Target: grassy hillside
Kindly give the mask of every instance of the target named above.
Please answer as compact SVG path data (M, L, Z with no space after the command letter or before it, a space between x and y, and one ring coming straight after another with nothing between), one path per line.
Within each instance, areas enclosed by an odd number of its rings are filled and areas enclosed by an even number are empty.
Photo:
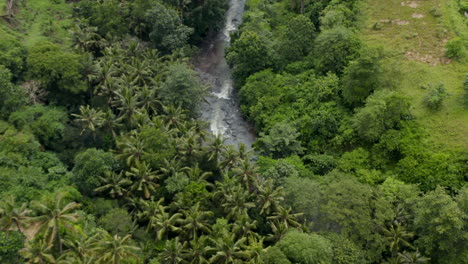
M63 43L68 41L68 30L72 24L70 17L71 13L71 6L63 0L35 0L33 1L25 1L25 4L19 4L18 12L13 22L9 23L3 20L0 21L0 37L6 35L4 34L14 35L22 39L25 46L30 46L42 40L47 40L59 43ZM3 4L4 0L1 0L0 8Z
M447 146L466 149L468 145L468 110L462 106L463 83L464 75L468 73L468 64L464 61L449 60L445 55L445 46L448 41L456 37L461 37L465 39L468 29L463 17L457 13L455 0L427 0L421 1L381 0L368 0L364 9L367 19L363 33L365 41L371 44L382 44L396 55L403 73L403 77L400 90L412 99L413 112L418 119L425 125L435 142L441 146ZM427 92L421 85L443 83L450 94L445 100L442 107L439 111L429 110L422 102Z

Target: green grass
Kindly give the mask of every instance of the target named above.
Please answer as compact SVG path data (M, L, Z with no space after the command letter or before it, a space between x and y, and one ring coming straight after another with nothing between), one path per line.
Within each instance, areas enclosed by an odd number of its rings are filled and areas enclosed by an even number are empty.
M26 6L20 5L18 14L16 16L17 23L14 25L9 25L3 22L1 27L4 32L0 31L0 35L6 33L19 35L23 42L27 47L32 46L38 42L46 40L62 44L67 44L69 40L69 36L68 29L72 26L71 15L71 6L64 1L40 0L35 0L33 1L26 1ZM11 31L17 32L13 34Z
M6 1L4 0L2 1L0 1L0 15L4 15L5 11Z
M452 38L459 36L465 39L468 30L462 16L457 13L454 0L421 0L417 1L387 0L367 0L364 10L367 18L363 32L364 41L372 45L383 45L386 49L395 54L403 74L399 90L411 99L413 108L412 112L416 117L427 129L435 146L468 149L468 110L463 107L462 102L464 75L468 73L468 64L464 62L451 61L445 58L445 43ZM427 91L420 86L432 83L443 83L451 95L445 99L442 109L438 111L431 111L422 103ZM436 9L442 16L433 16L430 11ZM387 21L403 21L405 25L401 25ZM414 14L424 15L422 18L414 18ZM376 22L382 28L378 29L373 28ZM413 8L407 5L416 3Z

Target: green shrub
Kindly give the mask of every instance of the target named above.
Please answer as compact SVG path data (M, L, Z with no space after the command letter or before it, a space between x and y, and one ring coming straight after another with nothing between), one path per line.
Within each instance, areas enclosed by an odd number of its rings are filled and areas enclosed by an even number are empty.
M458 5L459 3L460 10L463 14L463 12L468 12L468 0L458 0Z
M429 108L432 110L436 110L440 109L445 98L449 95L446 90L445 86L442 84L436 84L438 85L429 86L428 89L429 89L424 99L424 104Z
M463 84L464 94L464 103L465 107L467 107L468 109L468 73L466 76L465 74L465 79Z
M446 47L446 55L448 58L455 59L460 59L464 58L466 54L466 50L464 42L462 39L457 37L447 42Z
M432 16L437 17L441 17L443 14L442 10L440 9L442 8L434 7L429 11Z

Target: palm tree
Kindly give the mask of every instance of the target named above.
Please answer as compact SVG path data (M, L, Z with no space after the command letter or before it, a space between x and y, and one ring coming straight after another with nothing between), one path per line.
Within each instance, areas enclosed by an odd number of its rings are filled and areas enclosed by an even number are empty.
M116 136L116 129L120 127L121 125L121 119L116 117L114 113L113 113L111 109L106 110L103 115L102 127L106 128L112 135L114 139Z
M200 155L202 151L202 147L201 146L200 141L197 137L197 134L190 130L182 137L178 139L178 143L177 145L178 151L181 157L183 157L186 162L190 164L191 164L196 160L197 160Z
M146 201L139 197L125 197L125 201L124 205L130 212L133 216L137 217L141 215L141 214L145 212L147 206Z
M119 264L123 262L127 264L126 260L133 259L138 259L137 252L141 250L138 247L131 245L131 235L121 237L117 235L111 236L108 232L103 232L103 237L99 239L96 243L95 249L99 254L98 262L112 264Z
M151 70L151 65L149 65L149 61L135 57L131 57L130 60L129 64L127 64L127 71L132 79L133 79L133 83L134 83L140 86L150 85L152 81L151 77L153 76ZM134 42L138 44L139 46L139 42ZM131 47L129 47L130 51Z
M26 242L26 244L25 248L24 248L19 251L20 255L27 259L26 263L31 264L37 264L56 263L56 261L54 257L51 252L51 246L46 243L47 242L40 240L36 240L38 241L30 241Z
M226 145L224 144L225 140L222 136L218 134L214 139L215 140L212 140L207 149L209 155L208 159L211 160L215 161L217 167L221 157L226 149Z
M137 96L132 92L138 89L134 87L124 86L114 92L116 97L113 102L113 106L114 104L120 112L120 116L118 117L122 117L126 120L128 127L132 127L134 123L134 118L136 114L140 112L140 103Z
M177 238L167 241L166 240L166 245L164 249L159 255L159 257L165 262L163 263L172 264L176 264L183 263L186 252L185 248L186 246L186 242L182 243L179 241L179 237L175 237Z
M259 236L258 235L254 230L256 229L257 225L257 221L255 220L250 219L250 217L246 216L244 216L240 218L235 222L234 221L232 232L236 234L239 237L245 237L249 239L250 239L254 238Z
M100 177L100 179L103 184L102 186L95 189L94 191L99 192L107 192L107 190L112 198L120 197L124 196L127 192L128 191L124 188L129 185L133 182L127 178L123 177L123 173L118 173L111 171L109 171L105 173L105 177Z
M225 170L229 170L237 165L239 160L239 154L232 145L229 145L226 150L223 154L222 156L223 156L222 160L219 164L219 168L220 167Z
M242 143L240 143L238 150L238 155L241 160L249 160L250 158L250 151L248 150L247 149L246 145Z
M137 160L142 160L143 156L149 154L145 150L146 144L145 140L137 132L133 131L126 136L117 141L117 147L120 151L119 150L120 154L117 154L117 158L125 160L128 166L131 166L137 162Z
M414 248L408 240L412 238L415 235L411 232L407 232L404 226L400 225L397 221L395 224L391 224L390 228L383 228L383 232L386 239L390 244L390 249L393 257L396 257L398 252L400 251L400 247L403 246L409 247L410 248Z
M264 263L262 259L262 256L265 250L264 247L264 238L251 237L250 239L249 237L249 243L246 249L250 254L250 258L248 263L256 264L260 264Z
M419 251L411 252L404 251L403 253L398 253L398 255L399 263L404 264L422 264L429 263L430 259L421 255Z
M163 174L164 178L169 178L167 177L175 176L176 174L184 172L188 170L188 168L186 167L182 167L182 164L180 160L176 157L173 158L169 160L165 159L164 160L163 165L160 169Z
M253 187L255 186L258 179L257 169L255 165L248 160L246 159L245 159L241 161L240 166L237 167L233 169L233 171L238 178L239 178L241 183L243 183L246 189L252 191L253 191Z
M70 236L63 239L63 242L67 249L60 257L59 260L60 263L84 263L92 259L94 254L96 243L99 234L92 236L88 236L85 232L80 231L80 232L70 234Z
M161 102L157 99L156 87L155 87L144 85L138 93L138 97L141 104L141 107L146 110L149 114L156 114L158 111L158 106L159 108L161 106Z
M159 214L150 217L149 221L149 225L156 233L156 238L161 241L163 238L167 238L167 235L170 231L175 232L180 230L180 228L176 226L180 220L182 214L178 213L172 214L166 212L167 208L166 206L160 205L159 208Z
M0 203L0 229L6 231L16 231L23 232L22 227L27 223L30 218L29 215L31 212L31 210L27 209L27 204L23 203L18 209L16 206L15 196L7 196L4 201Z
M267 239L270 241L277 242L281 240L288 231L290 229L282 223L277 221L270 222L272 233L274 234L269 234Z
M161 211L163 207L161 207L164 200L164 198L159 199L161 200L155 201L153 199L147 200L142 200L141 198L141 202L142 210L136 216L139 221L144 221L148 222L152 217L156 217ZM148 225L148 229L152 228L150 227L152 226Z
M201 168L200 170L199 165L197 162L193 167L186 169L185 173L189 178L191 181L199 183L204 182L206 182L208 178L212 176L213 173L211 172L204 172Z
M167 105L169 106L162 106L164 112L163 117L166 123L171 129L174 128L180 130L178 131L183 131L186 125L186 121L187 117L186 113L187 111L182 109L180 106L176 107L172 105Z
M210 247L207 246L208 238L205 236L198 237L200 238L190 240L189 245L190 243L190 245L187 250L186 259L188 263L193 264L205 264L209 263L207 258L206 257L210 248Z
M74 28L70 30L72 38L72 42L74 43L74 48L78 49L85 52L89 52L98 50L101 46L101 38L97 32L97 27L93 27L89 26L82 22L83 21L78 20Z
M145 199L149 199L153 191L154 193L159 186L160 185L155 182L159 177L156 172L152 171L151 167L145 162L141 162L137 160L135 166L130 169L130 171L126 172L126 175L133 178L133 183L130 187L130 190L137 192L142 192Z
M209 218L214 214L210 211L201 211L199 202L187 210L181 210L184 217L183 219L179 220L179 222L181 225L181 229L187 234L189 239L197 239L197 232L202 232L209 233L211 230L209 222Z
M254 203L249 201L250 193L239 185L229 193L225 194L225 201L222 205L227 213L227 217L231 219L239 219L247 215L248 209L255 207Z
M267 217L267 219L272 220L284 225L286 228L295 227L300 227L301 225L297 220L298 217L303 215L303 213L298 213L294 214L291 212L291 208L287 209L283 207L279 207L277 211L272 215L274 216Z
M68 193L60 192L55 195L55 201L51 204L45 204L38 202L34 204L39 210L40 212L39 216L35 217L34 220L35 222L39 223L39 230L44 233L44 238L48 245L52 246L56 243L59 249L59 253L62 254L62 239L60 233L61 226L69 230L73 229L72 223L78 221L79 215L72 212L81 206L80 204L73 202L64 205L64 199Z
M80 134L83 134L86 130L90 130L93 134L94 138L96 134L96 129L97 129L103 126L104 122L104 113L100 110L96 110L88 105L86 106L80 106L80 114L72 114L72 116L76 117L76 122L81 123L81 124L83 128Z
M238 240L235 239L235 235L230 233L226 233L226 234L219 238L215 239L211 239L214 245L214 246L211 250L215 252L213 256L209 260L210 263L224 264L225 263L235 263L241 259L245 260L249 258L251 252L245 251L245 246L246 238L241 238Z
M270 179L263 184L259 186L259 192L257 198L257 203L260 209L260 214L265 215L270 215L270 212L277 211L280 206L281 202L284 200L283 195L283 187L274 188L274 182Z

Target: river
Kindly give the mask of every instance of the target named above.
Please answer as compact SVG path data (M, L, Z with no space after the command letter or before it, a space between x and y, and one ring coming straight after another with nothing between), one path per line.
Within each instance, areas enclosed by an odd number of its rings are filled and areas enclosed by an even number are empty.
M244 10L245 0L230 0L229 9L226 15L226 21L222 31L202 45L202 53L198 58L197 69L202 79L210 88L211 93L206 99L207 103L202 106L202 114L201 118L209 123L211 132L215 135L220 135L224 137L227 144L239 145L241 142L250 148L255 139L253 128L243 118L240 112L239 104L237 96L233 88L233 80L231 70L228 65L225 58L225 50L230 44L230 34L237 30L242 21L242 17Z

